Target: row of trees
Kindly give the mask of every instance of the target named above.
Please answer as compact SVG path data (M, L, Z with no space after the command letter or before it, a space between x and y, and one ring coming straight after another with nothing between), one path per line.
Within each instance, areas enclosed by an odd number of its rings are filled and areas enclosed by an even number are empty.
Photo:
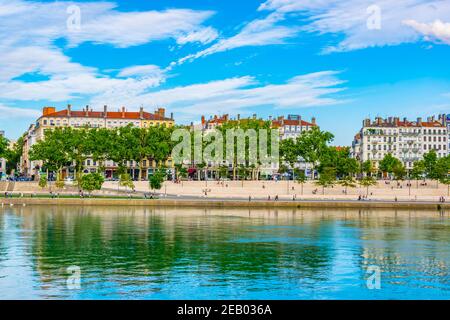
M163 167L165 162L170 156L172 144L171 139L171 133L172 129L161 126L146 128L137 128L128 126L115 129L97 128L90 129L84 128L80 129L66 128L57 128L45 132L45 138L32 146L29 159L42 161L45 169L56 173L60 176L63 169L72 166L75 171L75 176L80 179L85 168L85 162L88 158L98 163L98 173L104 173L105 163L109 159L117 164L119 174L127 174L127 161L136 161L139 168L141 180L145 178L143 167L150 167L143 162L148 160L151 167L154 162L156 167Z
M299 170L294 167L300 160L310 164L311 168L311 179L316 171L320 175L315 183L324 188L333 186L336 182L345 187L345 193L348 187L356 187L355 177L359 177L360 185L366 187L376 184L376 177L389 177L396 180L413 179L417 180L427 178L449 185L450 156L438 158L434 149L424 155L423 160L416 161L412 170L407 170L402 161L388 153L379 163L379 167L375 167L373 162L369 160L361 163L350 157L350 148L338 148L328 145L333 141L334 137L331 133L322 131L317 128L313 128L294 139L287 139L282 141L280 147L280 154L281 158L280 169L281 173L289 171L293 173L294 179L303 184L307 177Z
M6 173L10 174L15 171L20 161L22 155L23 145L24 140L22 136L15 142L11 148L9 146L9 141L4 137L0 135L0 158L3 158L7 160L6 165Z
M56 186L61 189L64 185L62 171L67 168L73 168L78 187L89 192L100 189L104 181L104 173L107 160L113 161L117 166L117 173L120 185L127 188L133 189L134 185L127 169L127 161L135 161L139 169L139 180L147 179L145 168L152 167L156 173L150 182L152 189L159 189L164 177L164 166L166 161L170 156L172 146L171 135L173 129L162 126L158 126L146 128L138 128L129 126L114 129L98 128L86 128L74 129L69 127L46 130L44 139L32 146L30 153L30 160L40 160L43 165L42 169L48 172L56 172ZM85 166L87 158L96 162L97 172L85 174ZM47 176L39 178L41 187L47 186Z
M311 178L314 179L314 172L318 172L320 176L325 175L333 175L338 178L343 178L355 175L361 170L358 161L350 157L350 152L349 148L339 148L328 145L333 141L334 137L331 133L323 131L314 126L311 130L305 132L294 140L293 138L282 140L280 146L280 157L282 162L280 166L283 172L287 170L284 166L287 164L295 175L296 170L293 170L299 161L303 161L310 164L311 168Z
M157 177L164 176L164 165L176 143L170 139L174 129L161 126L146 128L137 128L128 126L114 129L98 128L83 128L79 129L65 128L56 128L45 132L45 139L34 145L30 153L31 160L41 160L45 170L56 172L59 182L63 168L73 167L77 181L81 183L85 162L88 158L97 162L100 175L104 172L106 159L117 163L121 185L133 188L132 179L127 173L127 161L135 161L139 169L139 180L147 179L145 168L152 167L154 172L158 173L153 180L154 186L159 185ZM449 169L449 157L439 158L433 150L424 155L424 159L414 163L414 169L408 172L401 161L388 153L376 169L371 161L360 163L355 159L351 158L349 148L337 148L329 145L335 137L331 134L315 127L294 139L285 139L280 142L280 173L291 172L294 179L301 182L306 180L305 172L295 166L300 160L310 164L310 178L315 179L315 172L319 173L317 183L325 187L332 185L337 179L343 186L350 186L355 183L354 178L358 177L363 184L371 184L376 176L390 176L398 180L406 178L418 179L426 177L446 183ZM250 179L259 179L260 164L238 164L234 162L229 166L222 163L211 169L216 171L215 178ZM218 128L225 138L227 129L241 129L268 130L271 126L270 122L251 119L244 121L230 121ZM187 176L188 172L185 166L176 164L176 173L179 178ZM207 164L203 162L197 163L191 162L189 166L195 166L199 172L208 170ZM0 144L0 155L8 153L6 139L1 139ZM253 151L246 145L245 153L247 157ZM11 154L18 153L20 159L21 147L19 142L17 150ZM209 142L205 138L203 148ZM224 150L226 142L224 138Z

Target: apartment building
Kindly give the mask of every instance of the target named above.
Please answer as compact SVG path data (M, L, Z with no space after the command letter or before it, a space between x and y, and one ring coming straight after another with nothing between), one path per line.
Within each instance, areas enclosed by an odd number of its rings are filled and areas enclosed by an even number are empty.
M438 157L443 157L447 155L448 151L448 130L442 121L437 120L433 117L427 118L427 121L422 121L422 118L418 118L414 121L409 121L406 117L401 120L397 117L391 117L384 119L378 116L373 122L369 119L365 119L361 130L356 134L352 144L352 156L362 162L370 160L377 166L384 156L389 153L401 160L407 169L413 169L413 162L423 159L423 154L432 150L436 151Z
M31 124L24 137L24 144L23 153L21 161L21 171L23 175L30 176L37 175L41 165L40 161L31 161L29 158L29 152L34 144L44 138L45 131L53 128L62 127L82 128L86 127L91 128L106 128L111 129L131 125L137 127L143 128L160 125L171 127L174 125L173 113L168 117L166 117L164 108L159 108L153 113L145 112L142 106L138 112L127 111L125 107L115 111L110 111L106 105L102 111L95 111L88 106L79 111L73 110L71 105L68 105L66 109L58 111L53 107L43 107L42 116L37 119L35 123ZM98 164L91 159L87 159L85 164L87 172L92 172L96 170ZM107 178L112 176L113 171L116 169L116 165L111 161L107 161L106 166L106 174ZM134 168L138 165L131 161L130 167Z
M447 150L447 155L450 155L450 114L442 114L438 115L438 121L442 122L447 128L449 135L447 141L448 141Z
M280 132L280 136L281 140L288 139L290 138L295 139L305 132L309 130L314 127L317 127L316 120L314 117L311 120L311 122L304 121L300 115L288 115L287 119L283 116L278 117L277 119L272 121L272 128L278 128Z
M199 127L202 130L207 132L215 129L221 126L225 123L244 123L248 121L260 121L261 123L268 121L272 129L277 129L279 132L280 140L288 139L290 138L295 139L305 132L314 127L318 127L316 123L316 119L313 117L310 122L303 120L300 115L289 115L286 117L280 116L275 119L271 116L266 120L259 118L254 113L252 117L242 118L239 114L234 118L230 118L229 114L225 114L220 116L216 115L212 116L207 120L204 115L201 118L201 123ZM279 162L274 162L271 167L261 168L261 173L264 174L273 175L277 173L279 169ZM310 175L311 166L303 161L301 158L296 166L305 171L306 174ZM215 164L209 164L209 166L213 166Z
M6 177L6 159L2 158L0 158L0 180L4 180ZM0 131L0 137L4 137L5 136L5 132L4 131Z

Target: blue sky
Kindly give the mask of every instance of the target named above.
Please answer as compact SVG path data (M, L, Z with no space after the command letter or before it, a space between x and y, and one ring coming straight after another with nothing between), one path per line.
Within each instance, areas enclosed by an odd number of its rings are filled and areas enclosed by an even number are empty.
M214 0L164 0L92 1L44 1L0 0L0 130L5 130L9 138L18 138L39 115L43 106L50 105L62 110L69 103L80 109L87 105L100 110L106 103L113 111L123 106L136 111L142 104L149 112L161 105L174 114L178 123L198 122L201 115L226 114L248 116L256 113L260 116L298 114L308 120L314 115L321 127L335 134L335 145L349 145L364 118L377 116L422 117L450 111L450 1L399 0L395 1L339 0L254 0L236 1Z

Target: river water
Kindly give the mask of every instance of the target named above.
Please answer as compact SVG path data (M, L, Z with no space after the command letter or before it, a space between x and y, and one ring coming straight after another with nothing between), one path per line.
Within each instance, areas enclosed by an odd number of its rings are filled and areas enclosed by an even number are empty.
M279 209L240 209L97 207L16 206L0 208L0 299L450 299L450 213L433 211Z

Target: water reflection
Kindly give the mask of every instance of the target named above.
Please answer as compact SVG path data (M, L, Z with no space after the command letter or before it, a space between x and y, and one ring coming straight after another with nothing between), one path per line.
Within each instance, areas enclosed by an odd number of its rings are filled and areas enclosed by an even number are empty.
M109 298L182 299L248 298L263 299L365 299L448 298L450 291L449 265L450 261L450 222L448 213L420 211L309 210L289 209L283 210L235 209L78 207L36 207L4 208L0 213L0 298L86 298L105 299ZM366 286L366 268L371 265L380 266L382 273L382 290L368 290ZM79 266L81 270L81 290L68 290L66 284L68 266Z

